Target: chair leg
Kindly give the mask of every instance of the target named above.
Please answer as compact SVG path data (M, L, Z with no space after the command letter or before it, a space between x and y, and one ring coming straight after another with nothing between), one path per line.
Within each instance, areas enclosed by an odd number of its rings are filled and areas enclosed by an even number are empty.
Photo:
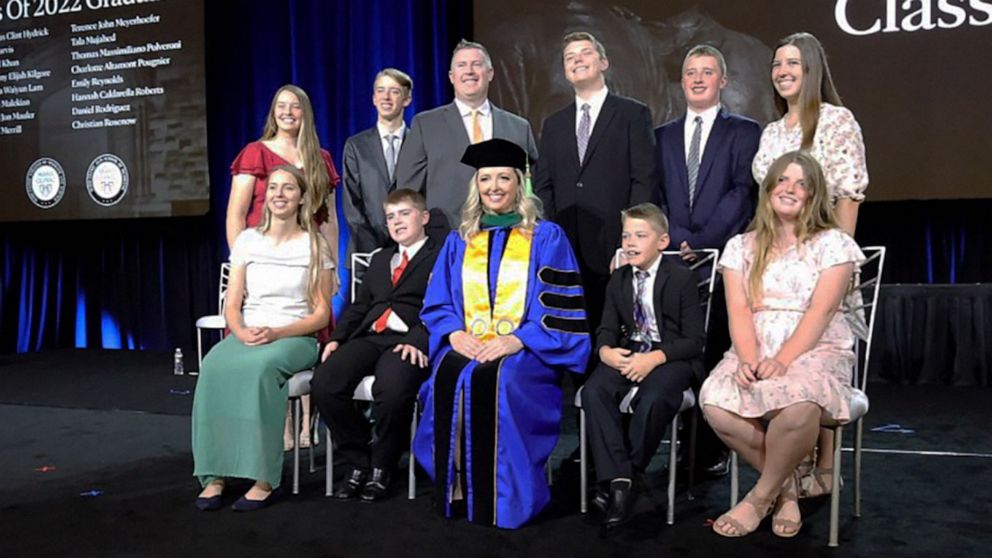
M327 457L327 464L324 468L324 496L330 496L334 485L334 444L331 440L331 428L325 421L324 426L324 441L327 445L327 449L324 450L324 453Z
M732 449L730 453L731 466L730 509L737 505L739 494L739 471L738 454L734 451Z
M855 427L854 467L854 513L855 517L861 517L861 483L862 461L863 429L863 420L859 419Z
M688 476L687 499L690 501L695 500L692 491L694 485L695 477L696 455L696 449L698 426L698 422L700 413L698 407L691 410L692 415L691 424L689 448Z
M580 409L579 419L580 433L579 441L580 455L580 511L583 515L587 513L588 500L587 489L588 482L587 473L587 460L586 433L586 417L584 409Z
M671 429L669 449L669 468L667 494L667 502L666 521L668 525L674 525L674 508L676 481L677 457L677 444L679 417L677 412L671 423Z
M310 426L309 430L310 434L309 455L309 472L313 474L316 470L315 461L315 442L318 437L316 429L319 419L319 413L314 411L310 416Z
M415 462L414 449L414 439L416 434L418 422L419 401L415 401L414 406L411 423L409 456L408 469L408 499L413 500L416 496Z
M841 461L842 455L841 451L843 427L836 427L834 430L834 455L831 498L830 505L830 514L829 547L838 547L839 518L840 483Z
M293 399L292 416L294 437L293 460L293 477L292 494L297 495L299 492L299 470L300 432L301 402L299 397Z
M198 374L202 367L202 332L201 328L197 327L197 348L198 366L197 370Z

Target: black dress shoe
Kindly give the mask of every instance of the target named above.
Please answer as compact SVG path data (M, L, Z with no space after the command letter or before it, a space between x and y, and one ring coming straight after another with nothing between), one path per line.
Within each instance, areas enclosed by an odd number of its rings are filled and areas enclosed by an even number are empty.
M597 485L592 498L590 501L593 507L601 513L605 514L607 512L609 505L609 490Z
M202 511L214 511L220 509L222 506L222 498L220 494L209 497L197 497L195 501L195 506Z
M606 513L606 517L603 524L606 529L611 529L627 523L633 516L633 510L638 494L633 485L632 481L626 480L615 480L610 483L609 494L611 499Z
M338 487L334 492L332 496L337 499L344 500L354 499L362 489L368 476L367 470L363 469L353 468L348 476Z
M705 476L709 478L720 478L729 474L730 466L730 457L728 453L723 453L715 462L703 468L702 473Z
M387 494L390 482L390 471L379 468L373 468L370 478L361 491L359 498L364 502L373 502L382 498Z

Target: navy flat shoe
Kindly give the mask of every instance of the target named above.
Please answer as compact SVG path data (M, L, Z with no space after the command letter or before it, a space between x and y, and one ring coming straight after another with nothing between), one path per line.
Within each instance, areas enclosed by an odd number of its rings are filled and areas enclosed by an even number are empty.
M196 497L195 504L196 508L202 511L214 511L220 509L222 506L222 502L221 495L220 494L210 497Z
M276 489L269 494L264 500L251 500L243 496L236 501L232 506L232 510L239 512L249 512L261 510L273 504L278 498L281 493L279 489Z

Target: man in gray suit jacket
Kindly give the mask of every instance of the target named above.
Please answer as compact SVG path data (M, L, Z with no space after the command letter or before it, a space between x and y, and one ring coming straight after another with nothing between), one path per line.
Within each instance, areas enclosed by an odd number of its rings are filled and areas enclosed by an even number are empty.
M512 141L527 151L532 159L537 160L537 149L530 123L521 117L498 108L488 101L488 91L494 72L489 54L483 45L463 40L454 48L449 76L456 97L452 103L418 114L414 119L400 155L396 170L397 185L423 192L429 208L441 208L453 229L461 222L461 210L467 195L469 181L476 170L460 162L466 147L470 144L496 138Z
M381 208L389 192L396 188L395 172L398 155L407 132L403 117L404 109L409 106L412 98L413 82L407 74L394 68L386 68L378 73L374 82L372 100L378 114L376 125L349 138L345 143L343 159L344 212L351 233L348 249L348 261L352 252L370 252L391 242Z

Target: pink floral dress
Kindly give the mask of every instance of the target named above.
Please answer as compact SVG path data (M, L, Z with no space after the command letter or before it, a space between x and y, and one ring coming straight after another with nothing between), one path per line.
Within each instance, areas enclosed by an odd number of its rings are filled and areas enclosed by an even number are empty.
M850 420L849 402L852 391L851 379L855 358L853 351L854 336L842 311L837 311L814 348L799 356L782 376L758 381L746 388L739 387L734 378L740 362L732 346L701 387L700 400L703 405L712 405L745 417L760 418L771 412L799 402L807 401L816 403L831 417L841 422ZM760 359L774 357L784 343L792 334L808 307L821 272L836 265L852 262L857 266L865 260L864 255L850 236L836 228L819 233L802 245L772 256L763 275L762 298L759 306L751 305ZM719 262L720 269L740 270L741 281L746 282L754 257L754 233L746 233L734 237L729 241Z
M868 182L864 142L861 129L850 110L823 102L820 107L819 118L810 153L820 164L823 169L829 193L833 204L840 198L848 198L858 202L863 201ZM752 162L752 173L758 184L762 183L772 163L783 154L800 149L802 141L802 130L799 124L790 129L783 118L767 125L762 133L758 151Z

